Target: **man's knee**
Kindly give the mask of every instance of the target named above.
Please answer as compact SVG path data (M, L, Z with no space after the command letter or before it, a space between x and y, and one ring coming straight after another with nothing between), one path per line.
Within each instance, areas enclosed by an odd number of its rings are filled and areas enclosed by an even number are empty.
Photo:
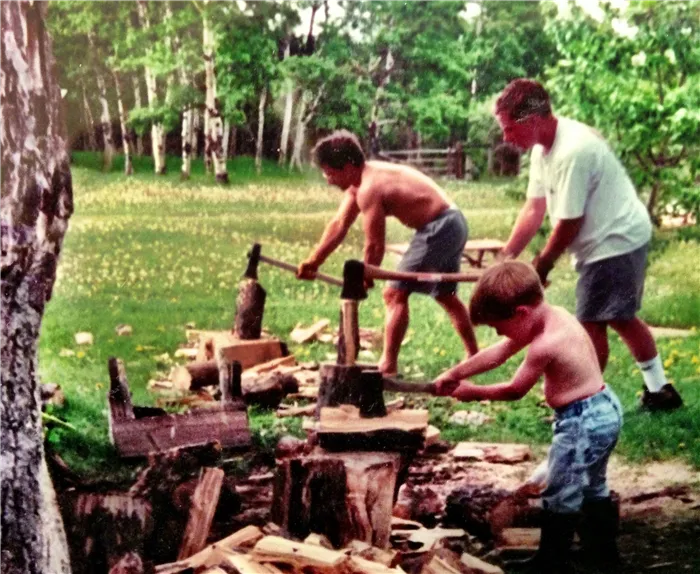
M392 307L398 305L402 305L407 303L410 292L400 289L395 288L387 285L383 292L383 297L384 301L387 306Z

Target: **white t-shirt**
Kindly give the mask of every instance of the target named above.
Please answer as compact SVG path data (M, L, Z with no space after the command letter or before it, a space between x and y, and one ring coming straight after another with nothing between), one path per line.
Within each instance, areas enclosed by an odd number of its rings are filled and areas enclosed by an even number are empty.
M527 193L528 198L545 197L552 225L563 219L574 219L584 216L582 228L568 249L578 264L586 264L631 252L648 242L651 237L651 222L645 207L638 197L627 172L603 138L587 125L567 118L559 117L554 141L549 153L545 154L543 146L535 145L531 151L529 182Z

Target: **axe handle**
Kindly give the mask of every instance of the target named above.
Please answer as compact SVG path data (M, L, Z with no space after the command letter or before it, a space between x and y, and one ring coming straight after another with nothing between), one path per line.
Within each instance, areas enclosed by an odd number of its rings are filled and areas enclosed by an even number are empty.
M383 377L383 383L384 391L387 391L403 393L422 393L435 394L435 385L431 382L416 382L402 381L392 378Z
M278 260L262 255L259 256L260 261L285 270L290 271L296 274L297 270L297 267L291 264ZM343 286L342 280L336 278L322 273L317 272L314 278L339 287Z
M373 279L384 280L407 281L430 282L474 282L478 280L482 274L484 270L476 269L468 273L431 273L391 271L373 265L365 264L365 277Z

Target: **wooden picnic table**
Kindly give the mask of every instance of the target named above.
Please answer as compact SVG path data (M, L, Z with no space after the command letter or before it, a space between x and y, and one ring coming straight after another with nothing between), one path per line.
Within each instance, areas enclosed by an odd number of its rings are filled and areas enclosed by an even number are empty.
M492 239L478 239L467 241L463 251L462 261L469 264L472 268L482 268L484 265L484 257L488 252L494 259L497 254L505 245L503 241ZM407 243L402 243L398 244L391 244L386 247L387 251L401 255L405 254L409 244Z

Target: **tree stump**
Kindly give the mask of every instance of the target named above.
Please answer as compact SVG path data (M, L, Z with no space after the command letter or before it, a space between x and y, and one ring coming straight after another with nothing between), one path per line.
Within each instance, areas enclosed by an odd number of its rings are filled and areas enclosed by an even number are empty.
M358 407L361 417L381 417L387 414L383 396L383 379L380 372L372 369L367 370L355 365L350 366L346 365L323 364L320 369L321 377L317 403L316 418L319 418L321 407L334 407L343 404L348 404Z
M236 301L236 312L234 324L234 332L237 337L244 340L258 339L261 337L264 308L266 296L266 292L256 279L245 279L240 283L238 295Z
M272 509L272 520L294 536L303 539L312 532L325 535L337 549L353 540L360 540L380 548L388 548L391 529L391 518L397 477L401 464L401 455L393 453L357 452L329 453L321 452L282 461L276 470Z

